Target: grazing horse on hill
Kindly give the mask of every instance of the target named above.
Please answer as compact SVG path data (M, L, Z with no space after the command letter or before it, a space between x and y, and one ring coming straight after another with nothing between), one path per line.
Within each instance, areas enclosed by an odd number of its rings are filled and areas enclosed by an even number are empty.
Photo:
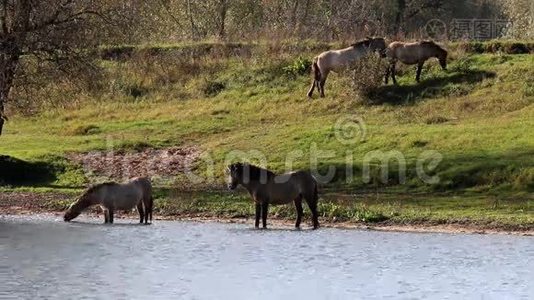
M367 38L351 45L350 47L338 50L332 50L324 52L314 58L312 66L312 75L313 77L312 84L308 92L307 96L311 98L316 87L319 91L321 97L325 97L324 90L325 83L328 76L331 71L338 72L342 71L359 59L372 52L379 52L382 57L385 57L384 52L386 48L385 38L371 38Z
M390 63L386 72L385 81L387 85L390 74L394 84L398 84L395 77L396 70L395 70L397 61L401 61L402 63L410 65L417 64L416 82L420 82L420 79L422 68L426 60L434 57L438 59L443 70L446 70L447 64L447 58L448 52L433 41L422 41L418 42L413 42L409 43L403 42L394 42L390 43L385 52L390 62Z

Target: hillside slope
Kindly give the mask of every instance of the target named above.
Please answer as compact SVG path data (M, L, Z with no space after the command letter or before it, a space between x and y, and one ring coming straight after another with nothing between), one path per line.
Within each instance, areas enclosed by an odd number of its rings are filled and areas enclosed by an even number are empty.
M11 118L0 143L0 153L26 161L50 166L51 173L33 182L30 177L23 186L66 186L83 187L93 177L68 159L72 154L107 149L134 151L142 149L175 147L192 148L200 155L193 163L195 174L206 177L213 162L215 176L211 182L191 183L184 174L158 180L160 187L201 190L205 187L222 187L224 163L232 160L247 159L279 171L284 171L287 162L294 168L314 168L315 160L320 175L335 169L331 178L325 178L323 189L333 202L356 193L394 207L380 210L388 218L399 218L396 203L402 199L422 201L437 198L451 200L453 194L469 203L470 217L480 214L480 207L495 207L495 201L504 201L509 217L533 223L534 152L534 54L472 54L457 50L452 52L448 71L441 71L434 61L427 62L420 85L415 83L413 67L400 67L399 86L378 86L373 99L363 99L351 90L349 77L334 73L327 83L327 98L310 100L305 97L310 81L306 68L314 54L327 46L311 44L305 48L275 45L222 47L199 51L168 51L166 47L133 49L126 55L107 55L101 64L105 72L96 89L72 98L71 94L52 93L65 108L42 106L39 114L29 117L19 114ZM250 211L244 205L238 209L216 204L220 212ZM388 162L387 179L383 175L382 161ZM453 209L457 202L447 203L447 209ZM168 194L162 190L162 201L166 201ZM437 162L434 168L428 164L433 159ZM408 208L416 212L418 205ZM3 174L6 183L10 174ZM383 193L383 199L373 195ZM457 211L459 219L466 217ZM52 85L49 90L60 90ZM335 207L322 207L334 211ZM492 215L481 213L483 218Z

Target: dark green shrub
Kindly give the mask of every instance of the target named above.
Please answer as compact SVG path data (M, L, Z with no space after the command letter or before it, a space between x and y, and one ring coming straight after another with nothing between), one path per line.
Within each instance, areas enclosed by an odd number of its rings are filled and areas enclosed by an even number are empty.
M217 81L207 80L205 81L204 81L201 87L203 94L208 97L213 97L217 95L227 87L224 83Z
M283 68L284 72L289 75L296 76L300 76L308 74L310 72L312 63L309 59L301 57L299 57L289 65Z

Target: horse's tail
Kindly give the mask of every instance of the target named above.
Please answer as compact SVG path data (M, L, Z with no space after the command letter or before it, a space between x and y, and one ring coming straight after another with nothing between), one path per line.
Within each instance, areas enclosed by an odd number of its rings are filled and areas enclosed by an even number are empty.
M321 72L319 67L317 63L318 62L318 58L316 56L313 61L312 67L313 77L314 75L314 80L319 81L321 78Z

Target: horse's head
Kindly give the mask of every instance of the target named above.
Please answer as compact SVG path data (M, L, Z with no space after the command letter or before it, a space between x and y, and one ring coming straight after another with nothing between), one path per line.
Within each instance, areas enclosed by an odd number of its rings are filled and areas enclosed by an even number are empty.
M65 211L64 220L66 222L68 222L80 215L81 211L78 207L78 201L71 204L66 212Z
M90 188L76 201L70 205L66 212L65 211L64 220L66 222L68 222L80 215L82 211L93 203L93 199L95 191L95 189L94 188Z
M240 184L247 184L251 182L257 182L261 184L265 184L276 175L273 172L263 168L253 165L246 163L235 163L228 166L226 170L228 177L227 184L229 189L233 190Z
M242 181L242 174L243 164L239 163L235 163L230 165L226 167L227 179L227 185L230 190L234 190Z
M440 65L444 71L445 70L447 69L447 60L448 52L444 49L440 47L439 51L438 49L438 53L437 57L439 61Z
M447 60L448 52L439 45L437 44L433 41L423 41L422 40L421 45L423 45L426 50L431 52L427 54L430 56L436 57L439 61L440 65L444 71L445 70L447 69Z
M380 37L378 38L367 37L367 38L369 42L369 48L371 51L379 53L381 57L385 57L386 56L385 52L387 47L385 40L385 39Z

